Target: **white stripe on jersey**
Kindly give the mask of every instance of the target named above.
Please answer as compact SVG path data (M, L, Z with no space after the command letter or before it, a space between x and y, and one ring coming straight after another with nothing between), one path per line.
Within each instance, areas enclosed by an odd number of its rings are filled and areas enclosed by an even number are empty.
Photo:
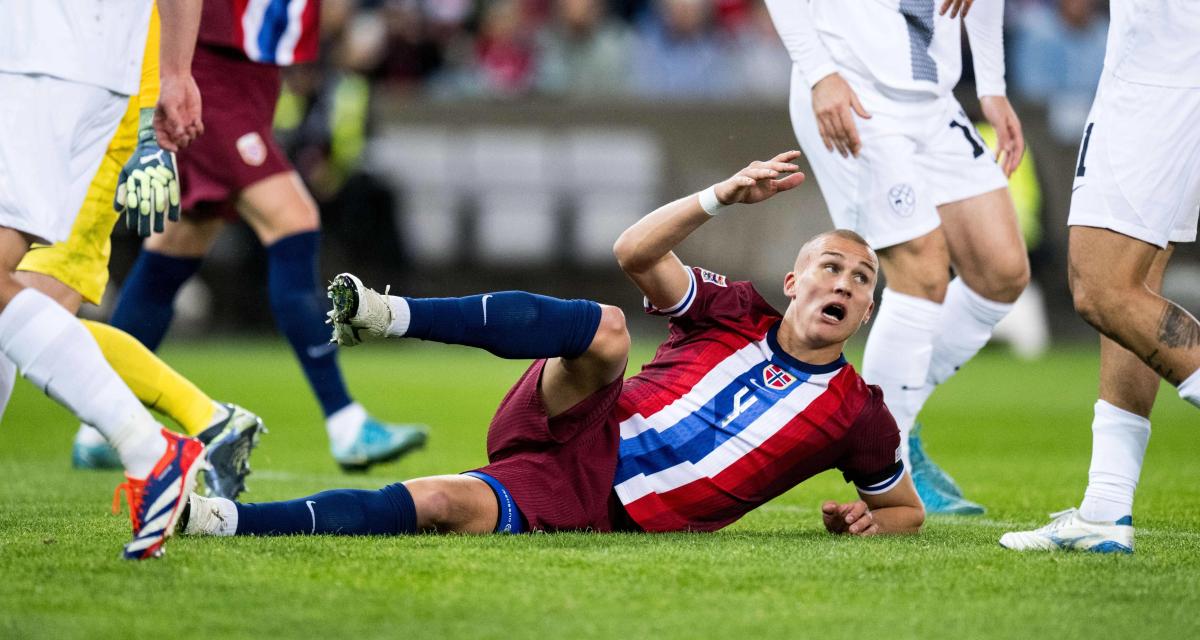
M699 479L714 477L771 438L827 390L829 382L841 372L840 368L832 372L815 375L800 383L786 396L778 401L770 408L739 433L727 440L696 463L684 462L672 467L649 475L639 474L617 485L614 489L624 505L651 493L664 493ZM621 426L624 432L625 422ZM715 390L708 397L716 394Z
M295 50L303 31L301 18L307 4L307 0L296 0L289 3L288 8L288 23L276 48L275 63L281 66L287 66L293 64Z
M734 380L753 367L770 358L772 354L765 338L757 342L753 342L728 356L708 372L686 393L650 416L643 416L638 412L620 423L620 434L622 438L630 438L648 430L654 429L661 432L694 413Z
M249 58L253 60L262 60L262 53L259 47L258 40L259 33L262 27L266 11L272 0L250 0L242 17L243 47Z

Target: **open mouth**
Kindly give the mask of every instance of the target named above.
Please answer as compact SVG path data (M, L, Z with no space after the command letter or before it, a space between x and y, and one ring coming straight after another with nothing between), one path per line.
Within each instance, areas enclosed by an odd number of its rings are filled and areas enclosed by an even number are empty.
M830 303L822 308L821 315L825 318L838 322L844 319L847 311L843 305L836 303Z

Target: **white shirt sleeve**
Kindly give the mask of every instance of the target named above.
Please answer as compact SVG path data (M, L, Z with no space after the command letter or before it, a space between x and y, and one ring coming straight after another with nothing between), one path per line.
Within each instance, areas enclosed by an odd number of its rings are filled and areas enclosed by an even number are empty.
M1006 92L1003 35L1004 0L977 0L971 7L969 12L964 19L972 54L978 96L1004 96Z
M809 0L766 0L766 4L776 29L793 62L799 67L811 87L828 75L837 72L837 68L819 36L815 27Z

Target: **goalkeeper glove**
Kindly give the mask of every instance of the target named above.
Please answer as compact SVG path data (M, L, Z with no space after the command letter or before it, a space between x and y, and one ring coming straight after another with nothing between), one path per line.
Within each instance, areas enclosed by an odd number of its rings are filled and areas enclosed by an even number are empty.
M127 228L134 229L141 238L164 231L166 218L172 221L179 220L181 209L180 188L174 153L163 150L158 144L153 127L153 109L142 109L140 113L137 146L132 156L120 172L114 203L114 210L124 215Z

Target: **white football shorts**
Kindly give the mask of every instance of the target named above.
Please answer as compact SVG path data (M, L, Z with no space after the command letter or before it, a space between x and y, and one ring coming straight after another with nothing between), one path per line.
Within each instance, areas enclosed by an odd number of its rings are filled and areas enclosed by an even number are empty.
M1102 77L1085 128L1076 165L1068 225L1104 228L1165 248L1169 242L1190 242L1195 240L1200 209L1200 88L1163 87L1126 82L1106 72Z
M1007 187L1007 180L991 153L953 95L921 101L896 100L879 94L852 73L842 73L872 117L868 119L854 117L862 144L859 157L843 158L839 153L825 149L811 105L811 89L801 73L794 69L790 105L793 128L817 181L836 227L857 231L877 250L924 236L941 225L936 207Z
M0 72L0 164L0 226L21 231L46 244L66 240L110 140L114 134L128 103L128 98L97 86L68 81L49 76Z

